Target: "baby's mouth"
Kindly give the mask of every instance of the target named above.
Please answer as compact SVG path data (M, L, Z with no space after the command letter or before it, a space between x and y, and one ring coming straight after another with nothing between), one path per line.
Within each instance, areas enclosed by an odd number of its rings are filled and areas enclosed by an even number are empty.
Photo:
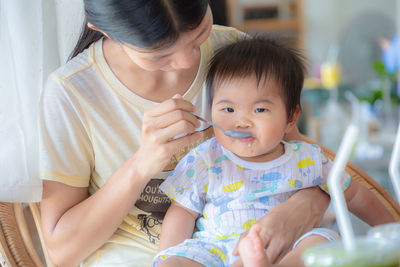
M255 138L253 136L249 136L249 137L240 138L239 140L244 143L247 143L250 147L251 145L254 141Z

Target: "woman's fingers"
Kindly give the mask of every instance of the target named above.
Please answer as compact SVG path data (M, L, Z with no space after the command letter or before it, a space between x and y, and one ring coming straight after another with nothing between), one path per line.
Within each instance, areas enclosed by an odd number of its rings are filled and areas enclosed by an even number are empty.
M191 103L185 100L179 95L175 95L174 97L165 101L145 112L143 118L142 133L142 137L146 138L147 137L155 143L163 144L172 140L176 137L186 133L187 134L193 133L196 128L200 127L200 123L196 117L191 112L195 111L195 106Z
M180 120L165 128L159 129L158 128L154 134L154 141L161 143L164 143L169 142L175 139L180 137L184 134L191 134L195 132L196 126L195 126L190 122L186 120Z
M148 110L144 113L143 118L140 147L138 151L138 155L143 162L143 166L152 172L161 170L168 162L173 155L180 149L193 143L201 138L202 133L195 133L195 129L199 127L200 123L194 115L190 113L196 110L190 102L184 100L181 96L177 95L172 99L167 100ZM152 154L152 158L147 156Z
M200 127L200 123L198 119L192 114L186 111L180 110L174 110L166 114L164 114L154 118L153 123L159 128L165 128L179 121L185 121L189 122L196 128Z
M266 246L266 252L268 257L272 263L279 263L279 261L284 257L282 256L286 255L289 250L288 251L288 246L286 246L284 241L283 240L276 237L272 239L271 239L269 243Z
M143 117L142 134L146 136L153 135L159 142L163 143L172 139L173 137L178 136L184 133L190 133L194 132L194 129L200 127L200 123L194 115L189 112L194 112L195 108L190 102L184 100L180 95L175 95L174 98L165 101L145 112Z
M202 136L203 135L202 132L195 132L191 134L189 134L184 136L168 142L167 146L170 150L175 151L183 147L185 147L199 140Z
M181 97L179 97L173 96L176 98L173 98L169 99L150 109L146 112L148 116L154 117L158 117L168 113L175 110L181 110L189 112L194 112L195 110L195 106L191 103L190 102L185 100Z

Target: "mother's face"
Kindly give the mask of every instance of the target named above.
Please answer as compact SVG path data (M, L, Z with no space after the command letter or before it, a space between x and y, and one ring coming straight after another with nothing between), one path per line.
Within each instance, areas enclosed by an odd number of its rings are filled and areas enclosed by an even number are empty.
M192 31L181 34L178 40L171 46L165 49L155 50L148 50L130 45L121 44L122 49L126 52L127 56L138 66L145 70L152 71L162 70L163 71L173 71L187 69L191 67L199 61L200 53L200 45L206 41L209 36L213 23L212 14L209 7L200 25Z

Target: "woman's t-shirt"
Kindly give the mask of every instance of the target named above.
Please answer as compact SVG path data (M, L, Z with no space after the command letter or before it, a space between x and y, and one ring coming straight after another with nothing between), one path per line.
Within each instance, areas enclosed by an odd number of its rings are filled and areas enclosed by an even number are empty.
M55 181L77 187L88 187L90 194L95 193L120 166L135 153L140 144L141 126L144 111L158 104L143 98L132 92L119 81L105 62L101 39L52 74L49 78L41 97L40 146L40 167L41 179ZM202 124L199 130L205 132L202 140L176 153L162 172L152 178L116 232L104 246L86 261L87 265L94 263L100 264L107 257L107 253L114 253L111 257L116 260L118 254L122 261L130 262L127 266L149 266L158 246L162 220L171 200L159 190L159 185L187 152L201 142L213 135L212 130L208 125ZM210 118L210 110L204 82L208 63L215 50L224 44L237 40L241 33L231 27L213 26L210 36L206 42L201 45L201 62L195 79L183 97L194 104L198 114L206 118ZM123 246L129 253L119 254Z

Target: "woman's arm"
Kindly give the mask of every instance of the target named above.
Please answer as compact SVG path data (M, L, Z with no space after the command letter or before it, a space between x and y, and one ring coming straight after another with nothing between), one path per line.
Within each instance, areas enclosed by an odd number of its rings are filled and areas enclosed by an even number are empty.
M72 187L58 182L48 181L43 181L43 198L40 205L41 209L42 222L42 226L47 249L52 262L58 266L77 266L82 260L88 256L103 244L116 230L134 203L147 182L146 177L139 177L136 173L137 163L133 162L135 160L129 160L108 180L106 184L90 197L88 197L87 188L82 188Z
M394 222L394 218L378 198L369 190L362 185L357 182L353 180L345 191L344 195L349 209L352 213L365 222L372 226L385 223Z
M348 200L347 202L349 211L370 225L374 225L386 223L395 221L390 212L374 194L364 186L360 184L353 179L350 185L345 192L345 196ZM297 127L293 127L291 133L284 137L290 140L302 140L309 143L313 143L319 145L325 153L332 161L335 155L332 151L300 134L300 133ZM349 163L345 170L350 173L352 163Z
M194 106L181 98L176 98L165 101L144 114L141 138L141 144L137 152L120 167L96 193L89 197L87 188L72 187L58 182L44 181L43 198L41 204L42 224L44 236L50 257L54 263L60 266L75 266L101 246L113 234L137 199L145 186L152 177L163 169L175 152L199 139L201 134L192 134L176 139L172 138L183 133L193 133L200 123L190 112L194 112Z
M166 214L163 221L162 227L159 247L159 251L163 250L178 244L182 242L186 239L192 237L196 220L199 214L195 212L184 207L178 203L173 201Z
M322 220L323 215L329 204L329 196L317 187L313 187L300 190L287 200L274 207L255 224L261 225L260 238L267 251L268 258L274 263L278 262L286 253L290 251L295 241L308 231L319 225ZM233 255L238 255L237 246ZM248 232L241 235L240 241ZM239 264L234 266L241 266Z

